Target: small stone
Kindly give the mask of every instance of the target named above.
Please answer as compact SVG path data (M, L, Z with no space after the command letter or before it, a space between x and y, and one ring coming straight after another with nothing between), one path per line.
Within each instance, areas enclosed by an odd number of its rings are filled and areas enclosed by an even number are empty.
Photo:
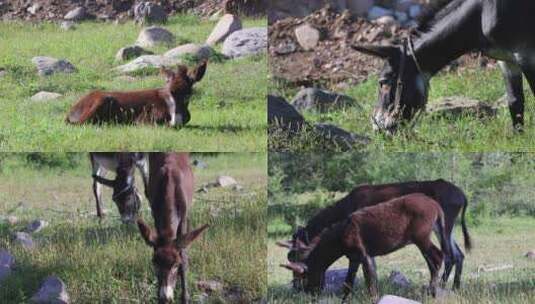
M60 24L60 28L63 30L67 31L70 30L74 30L76 28L75 23L76 22L70 21L62 21Z
M298 92L294 98L291 103L296 109L301 110L317 110L321 112L324 112L331 109L344 107L355 103L354 99L346 95L340 94L317 88L304 88Z
M166 52L164 55L169 58L178 59L186 55L190 55L200 60L204 60L209 58L213 52L212 48L207 45L202 46L194 43L191 43L179 46Z
M232 186L237 184L237 181L233 178L229 176L218 176L216 180L216 186L223 187L227 187Z
M374 20L375 23L383 25L391 25L396 24L396 20L394 17L390 16L383 16Z
M313 50L317 45L319 41L320 37L320 32L315 28L309 24L304 24L295 28L295 35L298 42L305 51Z
M215 292L219 292L223 290L223 284L220 282L212 280L208 280L206 281L198 281L196 284L198 289L209 294Z
M158 55L143 55L126 64L114 68L114 71L121 73L130 73L147 68L156 68L176 66L180 61L169 57Z
M142 55L150 55L154 54L153 52L146 50L139 46L135 45L130 45L132 46L127 46L120 49L116 54L115 59L118 61L122 61L134 59Z
M394 14L392 10L388 9L378 6L373 6L368 12L368 19L370 20L374 20L384 16L393 16L393 14Z
M225 14L218 22L205 42L209 45L214 45L225 40L229 35L238 30L242 30L242 25L240 20L237 16L230 14Z
M68 304L70 301L68 293L67 293L65 284L60 278L53 276L48 276L43 282L39 290L31 299L31 303L40 304Z
M140 46L149 48L154 47L161 44L169 46L173 45L175 42L175 36L171 32L164 28L160 27L152 26L153 27L148 27L142 30L139 35L137 39L135 44Z
M19 244L24 248L27 249L31 249L35 248L35 244L33 240L29 234L25 232L16 232L15 235L15 241Z
M532 251L527 252L525 255L526 258L535 260L535 250L530 250Z
M62 96L62 94L51 92L41 91L32 96L31 99L33 101L47 101L56 99Z
M230 58L236 58L258 54L266 51L267 47L267 27L258 27L254 28L249 28L240 30L234 32L225 39L222 50L222 54Z
M27 10L30 14L35 15L41 8L42 7L40 3L34 3L33 5L27 8Z
M392 295L386 295L382 297L381 298L377 304L421 304L421 303L416 301L400 297Z
M134 18L137 23L145 24L160 23L167 23L167 15L163 7L155 3L152 3L148 1L144 1L146 2L141 2L136 5L133 10L134 12Z
M42 56L37 56L32 58L32 63L34 63L38 70L38 74L41 76L46 76L51 75L58 72L67 73L72 73L76 71L76 68L68 61L64 59L58 59L50 57Z
M5 218L5 221L10 225L14 225L18 223L18 218L16 216L10 215Z
M35 220L27 225L26 230L26 232L31 233L36 233L40 231L49 225L49 223L43 220Z
M82 20L87 18L88 16L84 7L78 7L68 12L64 17L65 20L73 20L77 21Z
M390 278L388 278L392 285L396 286L396 287L404 289L410 287L411 283L410 282L405 275L398 271L392 271L389 277Z
M327 293L332 292L337 292L341 290L343 288L348 269L334 269L330 270L325 271L325 290ZM358 281L356 278L355 281L355 285L356 285Z
M243 186L239 184L234 184L236 185L233 185L232 189L235 191L241 191L243 190Z

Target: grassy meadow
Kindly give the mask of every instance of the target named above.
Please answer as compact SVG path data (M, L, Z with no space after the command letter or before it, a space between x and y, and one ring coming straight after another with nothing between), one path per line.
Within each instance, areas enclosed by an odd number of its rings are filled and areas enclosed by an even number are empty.
M290 286L292 273L278 264L287 263L287 249L276 246L275 241L290 239L297 226L303 225L320 209L335 203L357 185L367 183L374 184L443 178L460 187L468 198L467 226L473 242L473 249L468 254L464 248L460 225L455 226L455 239L466 255L460 291L452 292L453 272L450 278L445 295L435 299L424 293L422 286L427 285L430 277L425 261L415 246L411 245L385 256L376 258L378 274L380 295L393 294L425 303L471 304L494 303L528 304L535 302L535 260L524 257L527 252L535 249L535 205L533 201L535 182L532 173L535 157L531 154L483 153L382 153L361 153L307 154L269 153L268 206L268 302L277 304L288 303L341 303L341 294L324 293L318 296L295 292ZM371 303L360 267L353 291L352 303ZM388 277L393 269L402 272L411 282L410 288L399 289L388 282ZM346 269L349 261L343 256L329 269ZM434 244L439 244L434 236Z
M68 110L79 98L92 90L127 90L162 87L164 80L155 69L133 75L134 79L121 77L113 72L112 68L124 63L115 61L115 54L121 48L134 43L141 29L130 21L124 24L115 25L111 23L84 22L78 25L75 30L64 31L55 23L38 23L6 22L0 23L0 68L6 69L7 75L0 78L0 151L93 151L143 150L160 151L164 150L183 151L264 151L266 143L266 120L265 99L267 83L267 59L264 54L235 60L226 60L220 55L221 45L215 46L216 54L211 58L205 77L195 85L193 95L190 100L191 121L183 128L172 129L164 126L112 125L96 126L92 125L72 126L64 122ZM203 44L217 22L203 20L191 15L172 16L165 27L177 36L176 45L190 42ZM47 56L67 59L79 70L75 73L39 77L31 60L35 56ZM64 94L60 99L42 102L31 101L30 97L41 90ZM266 26L265 19L243 19L243 27ZM151 50L160 55L167 50L163 46ZM185 64L194 65L192 58L185 58Z
M354 147L361 151L385 150L399 152L441 151L534 151L535 139L535 99L526 81L524 85L525 97L525 132L521 135L513 131L510 115L507 107L500 108L496 117L479 118L469 115L436 118L429 115L421 115L414 128L401 129L395 136L388 136L373 131L370 120L371 114L377 99L377 76L372 76L363 83L336 92L347 94L356 100L355 104L342 109L321 113L310 111L301 112L307 121L333 124L354 133L371 137L371 144ZM443 72L432 78L430 86L429 99L430 104L448 96L460 96L479 100L494 104L505 94L505 86L499 68L489 70L477 68L452 72ZM289 151L342 150L342 148L322 139L311 130L306 129L296 136L290 138L278 130L271 132L268 144L270 151ZM291 101L299 89L277 79L271 79L269 90L270 94L278 94ZM328 83L322 85L329 87Z
M65 283L72 303L155 303L156 281L151 262L152 249L146 245L136 227L121 224L116 206L111 200L111 192L106 189L103 195L107 216L100 224L95 214L95 205L91 187L90 166L86 155L82 154L74 165L58 167L29 165L19 157L13 158L9 156L2 161L0 176L0 216L13 215L19 218L19 223L12 226L0 220L0 248L5 248L15 256L15 270L0 286L0 297L2 303L26 303L38 289L43 279L49 275L58 275ZM226 290L232 289L234 293L241 296L241 303L252 303L265 296L267 286L266 279L266 175L266 155L257 153L211 155L193 154L191 159L199 159L207 164L206 169L194 168L197 188L223 174L233 176L244 188L238 191L231 188L210 188L207 193L194 193L194 206L190 215L193 228L208 222L212 226L189 248L190 266L188 274L188 282L193 302L201 301L201 292L197 290L195 282L199 280L215 280L223 283ZM39 246L33 250L26 250L12 242L12 234L23 229L28 222L38 218L48 221L50 225L32 236ZM203 303L232 303L226 294L211 294ZM143 218L153 224L146 198L142 203ZM180 296L180 284L176 285L175 297ZM136 181L142 190L141 179L138 174Z

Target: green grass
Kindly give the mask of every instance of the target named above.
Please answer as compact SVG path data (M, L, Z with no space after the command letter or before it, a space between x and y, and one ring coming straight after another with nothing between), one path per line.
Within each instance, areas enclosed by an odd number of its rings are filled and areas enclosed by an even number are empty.
M325 113L318 113L310 111L302 113L309 122L325 122L334 124L351 132L371 137L371 144L364 146L355 146L356 149L373 151L378 149L397 152L444 151L534 151L535 137L535 105L534 98L526 82L524 86L526 99L525 128L524 134L516 134L513 130L509 112L506 107L500 109L496 118L479 119L468 115L457 118L433 118L429 115L423 115L413 129L405 129L392 137L374 132L371 127L370 116L377 97L377 78L374 76L361 84L340 92L347 94L356 100L356 104L340 110L335 110ZM442 73L431 79L430 104L445 96L463 96L489 102L493 104L504 95L505 89L501 74L497 69L489 70L474 69L456 73ZM269 139L268 146L270 150L286 151L319 150L342 150L344 148L327 143L308 129L294 137L289 137L275 130ZM283 96L291 101L298 89L278 80L271 80L269 91Z
M0 221L0 247L9 250L16 257L16 267L12 275L0 284L0 297L2 303L26 303L37 290L44 277L54 274L60 277L66 284L72 303L153 303L156 292L156 280L151 263L152 251L143 241L136 227L120 224L117 209L110 199L110 191L106 190L103 195L107 216L100 225L95 215L94 201L91 189L90 167L88 162L74 169L33 169L6 161L0 174L0 215L16 215L21 222L15 226L10 226ZM266 175L266 155L257 153L206 155L195 154L192 158L200 159L209 166L205 169L194 169L197 187L214 180L218 175L225 174L232 176L243 185L243 190L221 189L210 189L208 193L195 193L191 218L193 227L206 223L212 224L205 234L193 244L190 250L190 266L188 278L192 300L198 299L201 292L194 287L197 280L216 280L224 283L226 287L241 290L244 303L249 303L265 296L267 287L266 276ZM37 218L45 219L51 225L33 236L40 246L32 251L24 250L10 240L12 233L23 229L28 222ZM222 295L214 294L209 297L208 303L229 303ZM142 204L143 218L152 221L146 200ZM180 288L178 284L175 295L180 295Z
M56 24L48 23L35 24L14 22L8 23L0 23L0 67L6 69L8 75L0 79L0 151L50 151L133 150L230 151L264 151L266 144L266 118L265 101L267 82L267 59L265 54L236 60L222 60L220 55L213 57L203 81L195 85L189 108L192 116L190 123L181 129L151 126L119 126L113 125L95 126L91 125L77 126L65 125L64 120L69 109L80 97L94 89L113 90L124 90L159 87L163 85L162 77L153 72L136 75L134 82L119 78L110 69L123 63L114 62L115 54L120 48L134 43L141 28L130 22L120 25L105 23L83 22L73 31L63 31ZM177 36L177 44L181 41L203 43L216 23L187 15L179 15L171 18L165 27ZM71 74L59 74L48 77L39 77L30 59L35 56L48 56L67 59L77 67L78 72ZM29 97L42 90L60 93L65 96L56 100L44 102L32 102ZM266 26L266 19L244 19L243 27ZM166 50L159 46L154 51L160 55ZM221 46L216 46L216 51L221 52Z
M429 274L425 262L416 247L411 245L387 256L376 258L377 263L380 295L392 294L427 303L523 303L527 304L535 302L535 263L522 255L534 248L535 240L535 221L531 218L487 218L477 227L468 227L475 244L472 253L466 254L461 289L436 300L424 294L421 287L429 283ZM269 236L268 245L268 303L308 303L317 301L319 303L341 303L341 294L325 294L315 297L302 293L296 293L288 286L291 279L291 272L277 265L286 262L286 250L275 245L275 241L287 239L290 235L290 226L282 224L279 219L271 219L268 225ZM353 290L352 303L373 303L368 295L360 268L357 274L357 282ZM399 270L408 277L412 284L410 288L401 290L389 284L387 278L392 270ZM489 272L479 271L484 268L489 268L513 264L513 269ZM331 269L347 268L348 264L347 259L343 258L331 266ZM462 238L460 231L456 231L456 238L462 245ZM452 274L448 286L450 290L453 279Z

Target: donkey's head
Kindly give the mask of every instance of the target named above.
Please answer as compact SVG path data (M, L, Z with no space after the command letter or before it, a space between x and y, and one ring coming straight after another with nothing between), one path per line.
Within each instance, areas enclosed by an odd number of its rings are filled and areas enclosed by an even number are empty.
M190 69L183 65L178 65L177 70L171 70L164 68L160 68L160 73L165 76L166 80L165 89L174 99L176 104L176 117L178 125L185 125L190 119L190 113L188 109L189 99L192 93L192 88L194 84L202 79L206 71L207 61L203 61L194 68Z
M385 59L385 64L379 75L379 81L378 100L372 116L372 122L374 130L381 130L391 134L396 131L401 122L411 120L417 111L423 109L427 101L428 77L422 74L414 58L412 48L408 49L406 45L402 47L396 46L353 46L354 49L367 54Z
M142 236L147 244L154 249L152 261L156 272L158 284L158 295L159 303L172 303L174 296L174 290L176 285L179 268L185 263L187 259L185 249L190 246L193 241L199 237L209 225L204 225L199 228L184 235L169 239L162 235L158 235L156 231L149 227L142 219L138 219L137 223Z
M301 262L291 262L286 264L281 264L280 266L292 271L294 278L292 282L295 289L299 290L303 290L306 292L310 292L314 293L319 292L323 288L324 282L324 272L320 271L316 271L309 268L308 264Z
M133 173L133 168L125 168L119 167L117 170L117 174L115 180L110 180L93 174L93 178L98 182L113 189L113 193L112 198L118 207L121 219L124 223L130 223L134 221L139 211L141 203L141 196L136 188Z

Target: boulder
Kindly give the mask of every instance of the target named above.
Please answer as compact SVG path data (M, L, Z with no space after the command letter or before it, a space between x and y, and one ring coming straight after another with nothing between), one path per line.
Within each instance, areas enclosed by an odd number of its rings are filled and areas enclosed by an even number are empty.
M34 63L38 70L38 74L41 76L46 76L51 75L55 73L72 73L76 71L76 68L68 61L64 59L58 59L50 57L42 56L32 57L32 63Z
M212 55L213 51L211 47L207 45L200 45L192 43L179 46L166 52L164 55L169 58L177 59L177 60L186 55L190 55L200 60L204 60L209 58Z
M216 180L215 185L218 187L229 187L238 184L236 180L233 178L229 176L218 176Z
M267 27L258 27L254 28L249 28L236 31L227 37L223 45L222 52L226 57L234 58L258 54L266 51L267 47Z
M27 225L25 231L29 233L36 233L40 231L49 225L49 223L43 220L35 220L33 221Z
M113 70L119 73L130 73L138 71L147 68L153 68L168 67L177 65L180 61L175 60L169 57L158 55L143 55L126 64L116 67Z
M225 40L229 35L238 30L242 30L242 25L240 20L237 16L230 14L225 14L218 22L207 39L206 44L210 45L214 45Z
M39 290L30 300L31 303L40 304L68 304L70 301L69 296L66 290L66 286L64 282L60 278L53 276L48 276L43 282Z
M15 235L15 242L22 246L23 248L28 249L32 249L36 246L33 240L29 234L25 232L16 232Z
M398 271L392 271L388 279L392 285L397 286L395 287L405 289L409 287L410 287L411 284L407 277L400 272Z
M295 28L295 34L297 41L305 51L313 50L319 42L320 38L320 31L315 28L309 24L305 23Z
M62 96L62 94L52 92L40 91L31 97L31 100L34 101L47 101L56 99Z
M368 19L370 20L374 20L384 16L393 16L394 14L394 12L392 10L388 9L378 6L372 6L368 12Z
M150 55L154 54L153 52L146 50L141 47L137 45L131 45L121 48L116 54L115 59L118 61L122 61L134 59L142 55Z
M133 9L134 15L134 19L136 23L146 24L159 23L167 23L167 15L163 7L155 3L152 3L148 1L144 1L146 2L141 2L136 5Z
M60 24L60 28L63 30L67 31L70 30L74 30L76 28L75 23L76 22L70 21L62 21Z
M354 99L346 95L340 94L317 88L304 88L298 92L292 101L292 105L298 110L317 110L321 112L324 112L330 109L343 107L350 105L354 103Z
M386 295L382 297L381 297L377 304L421 304L421 303L416 301L400 297L392 295Z
M332 270L327 270L325 273L325 291L328 293L334 292L338 292L343 288L345 281L346 276L348 269L334 269ZM358 284L356 279L354 284Z
M140 46L149 48L154 47L161 44L169 46L173 45L175 42L175 37L171 32L164 28L160 27L153 26L149 27L143 29L140 33L137 39L135 44Z
M292 131L294 132L300 129L305 123L304 117L290 104L282 97L272 95L268 95L268 124L275 124L287 131Z
M315 130L322 136L327 139L335 143L342 148L346 148L350 149L356 144L369 144L370 140L368 137L362 136L357 134L351 133L336 126L329 124L318 123L314 126Z
M65 20L69 20L78 21L83 20L89 17L84 7L78 7L68 12L64 17Z
M490 105L484 102L463 97L452 96L444 98L434 103L428 104L427 108L427 112L435 116L444 117L457 117L463 115L473 115L479 118L492 117L496 115L498 107Z

